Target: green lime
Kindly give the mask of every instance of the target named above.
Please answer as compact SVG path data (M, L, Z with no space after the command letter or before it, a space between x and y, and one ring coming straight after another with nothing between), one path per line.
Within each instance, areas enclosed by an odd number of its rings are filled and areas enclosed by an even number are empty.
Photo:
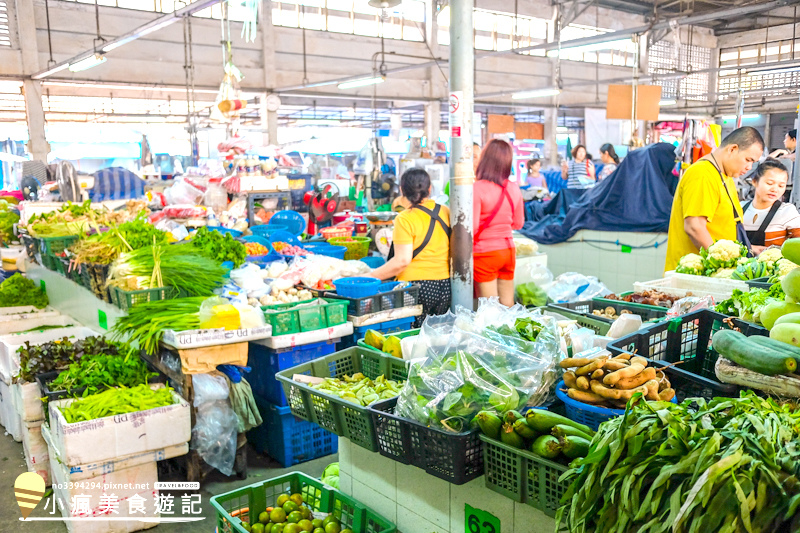
M247 531L251 531L251 528L249 523L243 521L241 524L242 527Z
M302 533L303 530L302 530L298 524L294 523L287 523L285 529L284 527L283 533Z
M316 528L320 528L324 527L324 524L322 519L313 519L312 522L313 527Z
M312 532L314 528L311 521L307 519L303 519L298 522L298 524L301 528L301 529L307 533L311 533Z
M285 503L290 500L290 496L286 494L281 494L277 499L276 507L282 507L284 503Z
M270 514L270 521L277 523L281 523L286 521L286 513L283 509L278 507L279 508L274 508Z
M345 529L340 532L341 533L353 533L353 531L352 530L348 528L349 529Z
M318 527L314 529L312 533L325 533L325 531L322 527Z
M282 505L282 509L286 512L287 515L293 512L298 510L298 506L295 502L291 501L287 501Z
M284 523L280 523L276 524L272 524L270 533L282 533L284 529L285 525Z
M290 500L295 503L298 507L302 506L304 502L303 496L299 493L295 493L290 496Z
M311 510L307 507L302 507L298 510L301 512L303 518L309 520L311 520L312 516Z
M258 523L256 523L251 526L251 530L249 530L253 533L265 533L265 528L264 524Z
M324 529L325 533L341 533L341 527L338 522L331 522L326 525Z
M322 524L323 527L327 526L329 523L333 522L338 524L339 522L335 517L335 516L331 514L329 515L323 519Z
M263 524L266 524L270 522L270 517L269 512L265 511L261 513L260 513L258 517L258 521Z
M301 513L298 511L292 511L287 517L287 521L291 523L298 523L299 521L303 519Z

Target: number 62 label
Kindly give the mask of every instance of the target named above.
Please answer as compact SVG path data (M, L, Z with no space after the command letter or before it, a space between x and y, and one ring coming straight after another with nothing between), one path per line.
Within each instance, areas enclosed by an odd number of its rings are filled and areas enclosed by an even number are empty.
M468 503L465 506L465 533L501 533L501 528L500 519L485 511L471 507Z

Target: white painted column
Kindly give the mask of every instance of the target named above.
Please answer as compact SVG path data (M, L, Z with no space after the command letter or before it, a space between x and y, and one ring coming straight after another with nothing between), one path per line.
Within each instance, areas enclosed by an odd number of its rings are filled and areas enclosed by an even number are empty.
M25 80L22 87L26 109L26 119L29 136L27 148L33 159L47 162L47 156L50 151L50 147L46 140L45 129L45 118L42 101L42 93L41 82L32 80ZM33 0L16 0L15 6L18 36L22 61L23 73L28 76L40 70L39 66L38 51L36 36L36 25Z
M276 32L272 22L271 2L264 2L260 15L259 23L262 40L262 57L264 77L264 87L269 90L274 89L277 85L276 50ZM262 94L261 120L264 137L263 143L278 145L278 111L267 111L264 101L268 93Z
M545 108L544 113L544 128L545 150L545 156L549 165L558 165L557 130L557 126L558 112L556 108Z

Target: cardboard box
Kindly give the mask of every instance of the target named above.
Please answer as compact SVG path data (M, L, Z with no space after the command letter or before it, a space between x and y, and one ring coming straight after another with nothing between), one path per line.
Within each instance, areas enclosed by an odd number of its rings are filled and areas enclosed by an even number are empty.
M67 423L58 407L69 405L74 399L57 400L49 403L50 423L50 432L55 446L65 465L71 466L110 460L117 460L122 457L165 448L186 443L191 439L191 410L189 404L173 391L172 395L176 403L172 405L71 424Z
M52 481L50 471L50 463L48 446L42 435L42 423L34 426L23 426L22 430L23 434L22 442L28 471L38 473L45 481L46 486L50 486Z
M17 350L27 342L34 344L41 344L66 337L72 340L77 340L101 334L85 327L74 326L42 331L17 333L0 336L0 379L8 384L12 384L12 378L20 373L20 362Z
M42 401L43 393L37 383L20 383L10 385L11 398L16 414L20 417L22 424L33 425L40 425L44 419L44 402Z
M181 371L185 374L203 374L214 371L218 365L227 364L239 366L247 366L248 354L248 342L240 342L233 344L218 345L199 348L185 349L181 349L177 350L181 360Z
M166 330L161 341L165 345L177 349L187 349L229 344L263 339L271 337L272 333L272 329L271 325L267 325L257 328L230 330L218 329L204 329L181 331Z

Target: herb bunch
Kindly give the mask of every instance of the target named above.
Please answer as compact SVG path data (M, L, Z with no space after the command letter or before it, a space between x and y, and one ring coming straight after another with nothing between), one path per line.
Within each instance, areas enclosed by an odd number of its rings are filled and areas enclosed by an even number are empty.
M200 328L199 310L201 305L206 298L202 297L194 297L169 300L161 300L140 303L128 310L128 314L118 319L111 331L112 339L125 339L131 344L151 355L156 353L165 330L181 331Z
M158 375L149 371L146 364L134 351L124 355L103 354L80 358L59 374L57 378L50 383L48 387L51 391L63 390L72 393L83 389L82 396L94 394L103 390L120 386L133 387L142 384L147 384L149 379Z
M47 294L40 289L33 281L17 273L0 283L0 307L25 306L34 306L40 309L46 307L49 302Z
M68 337L32 346L28 341L16 351L20 356L20 373L14 379L29 382L33 382L37 374L66 369L74 362L85 357L106 354L110 355L127 354L130 349L127 345L109 341L103 337L94 336L72 342Z
M247 254L246 249L244 244L236 240L229 234L222 235L222 232L210 230L206 227L201 227L190 241L193 246L197 248L200 253L207 257L220 262L230 261L234 263L234 267L238 267L244 263Z

